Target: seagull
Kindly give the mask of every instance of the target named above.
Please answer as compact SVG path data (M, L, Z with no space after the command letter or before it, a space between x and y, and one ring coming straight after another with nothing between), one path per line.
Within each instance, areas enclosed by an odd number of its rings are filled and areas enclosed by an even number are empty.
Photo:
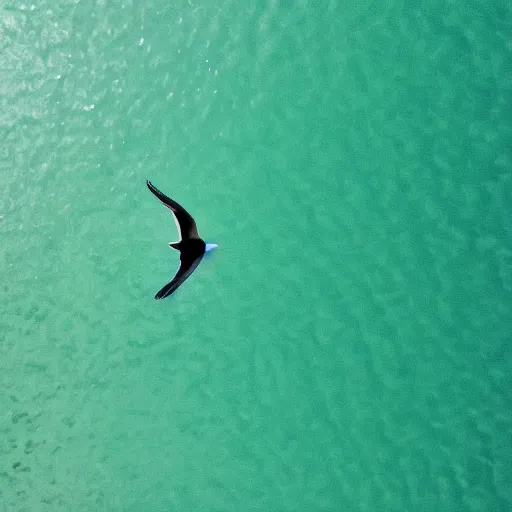
M193 272L199 264L202 259L204 254L218 247L217 244L210 243L206 243L199 237L195 220L184 208L175 201L166 196L159 190L147 179L146 184L150 191L172 212L177 229L181 239L177 242L169 243L170 247L180 251L180 266L174 278L167 284L155 295L155 299L162 299L167 297L174 293L178 288Z

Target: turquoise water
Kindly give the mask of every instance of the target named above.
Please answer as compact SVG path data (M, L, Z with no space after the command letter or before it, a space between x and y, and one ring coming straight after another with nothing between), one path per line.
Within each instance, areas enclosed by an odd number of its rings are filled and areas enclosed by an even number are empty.
M512 510L512 206L512 9L509 1L397 2L199 3L195 0L174 2L69 2L3 3L0 24L0 297L0 511L462 511L506 512ZM220 246L173 297L157 302L152 297L174 273L179 258L166 244L177 236L171 216L144 187L147 178L194 214L203 238Z

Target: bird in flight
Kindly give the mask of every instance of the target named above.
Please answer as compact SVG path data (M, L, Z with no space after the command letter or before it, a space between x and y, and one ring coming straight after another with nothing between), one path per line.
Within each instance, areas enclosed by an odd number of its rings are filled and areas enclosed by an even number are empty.
M177 242L169 243L170 247L180 251L180 266L174 278L167 284L155 295L155 299L162 299L167 297L174 293L178 288L193 272L199 264L205 253L217 248L217 244L210 243L206 243L199 237L195 220L184 208L175 201L166 196L159 190L147 179L146 183L149 189L173 214L176 226L181 239Z

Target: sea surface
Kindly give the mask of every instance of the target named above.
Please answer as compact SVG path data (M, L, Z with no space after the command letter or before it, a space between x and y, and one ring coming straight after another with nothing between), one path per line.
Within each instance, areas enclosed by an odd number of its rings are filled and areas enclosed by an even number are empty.
M0 512L186 512L511 512L512 506L512 5L510 0L380 1L162 1L0 1ZM166 245L178 237L171 215L145 187L146 178L193 213L203 239L220 245L173 297L156 302L153 295L173 276L180 258Z

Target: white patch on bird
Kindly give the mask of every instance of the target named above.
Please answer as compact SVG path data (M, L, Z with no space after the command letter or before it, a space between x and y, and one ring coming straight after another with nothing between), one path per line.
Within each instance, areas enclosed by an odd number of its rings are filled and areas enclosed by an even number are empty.
M176 216L172 210L171 209L172 214L176 227L178 231L179 237L179 241L183 240L182 239L182 235L180 226Z

